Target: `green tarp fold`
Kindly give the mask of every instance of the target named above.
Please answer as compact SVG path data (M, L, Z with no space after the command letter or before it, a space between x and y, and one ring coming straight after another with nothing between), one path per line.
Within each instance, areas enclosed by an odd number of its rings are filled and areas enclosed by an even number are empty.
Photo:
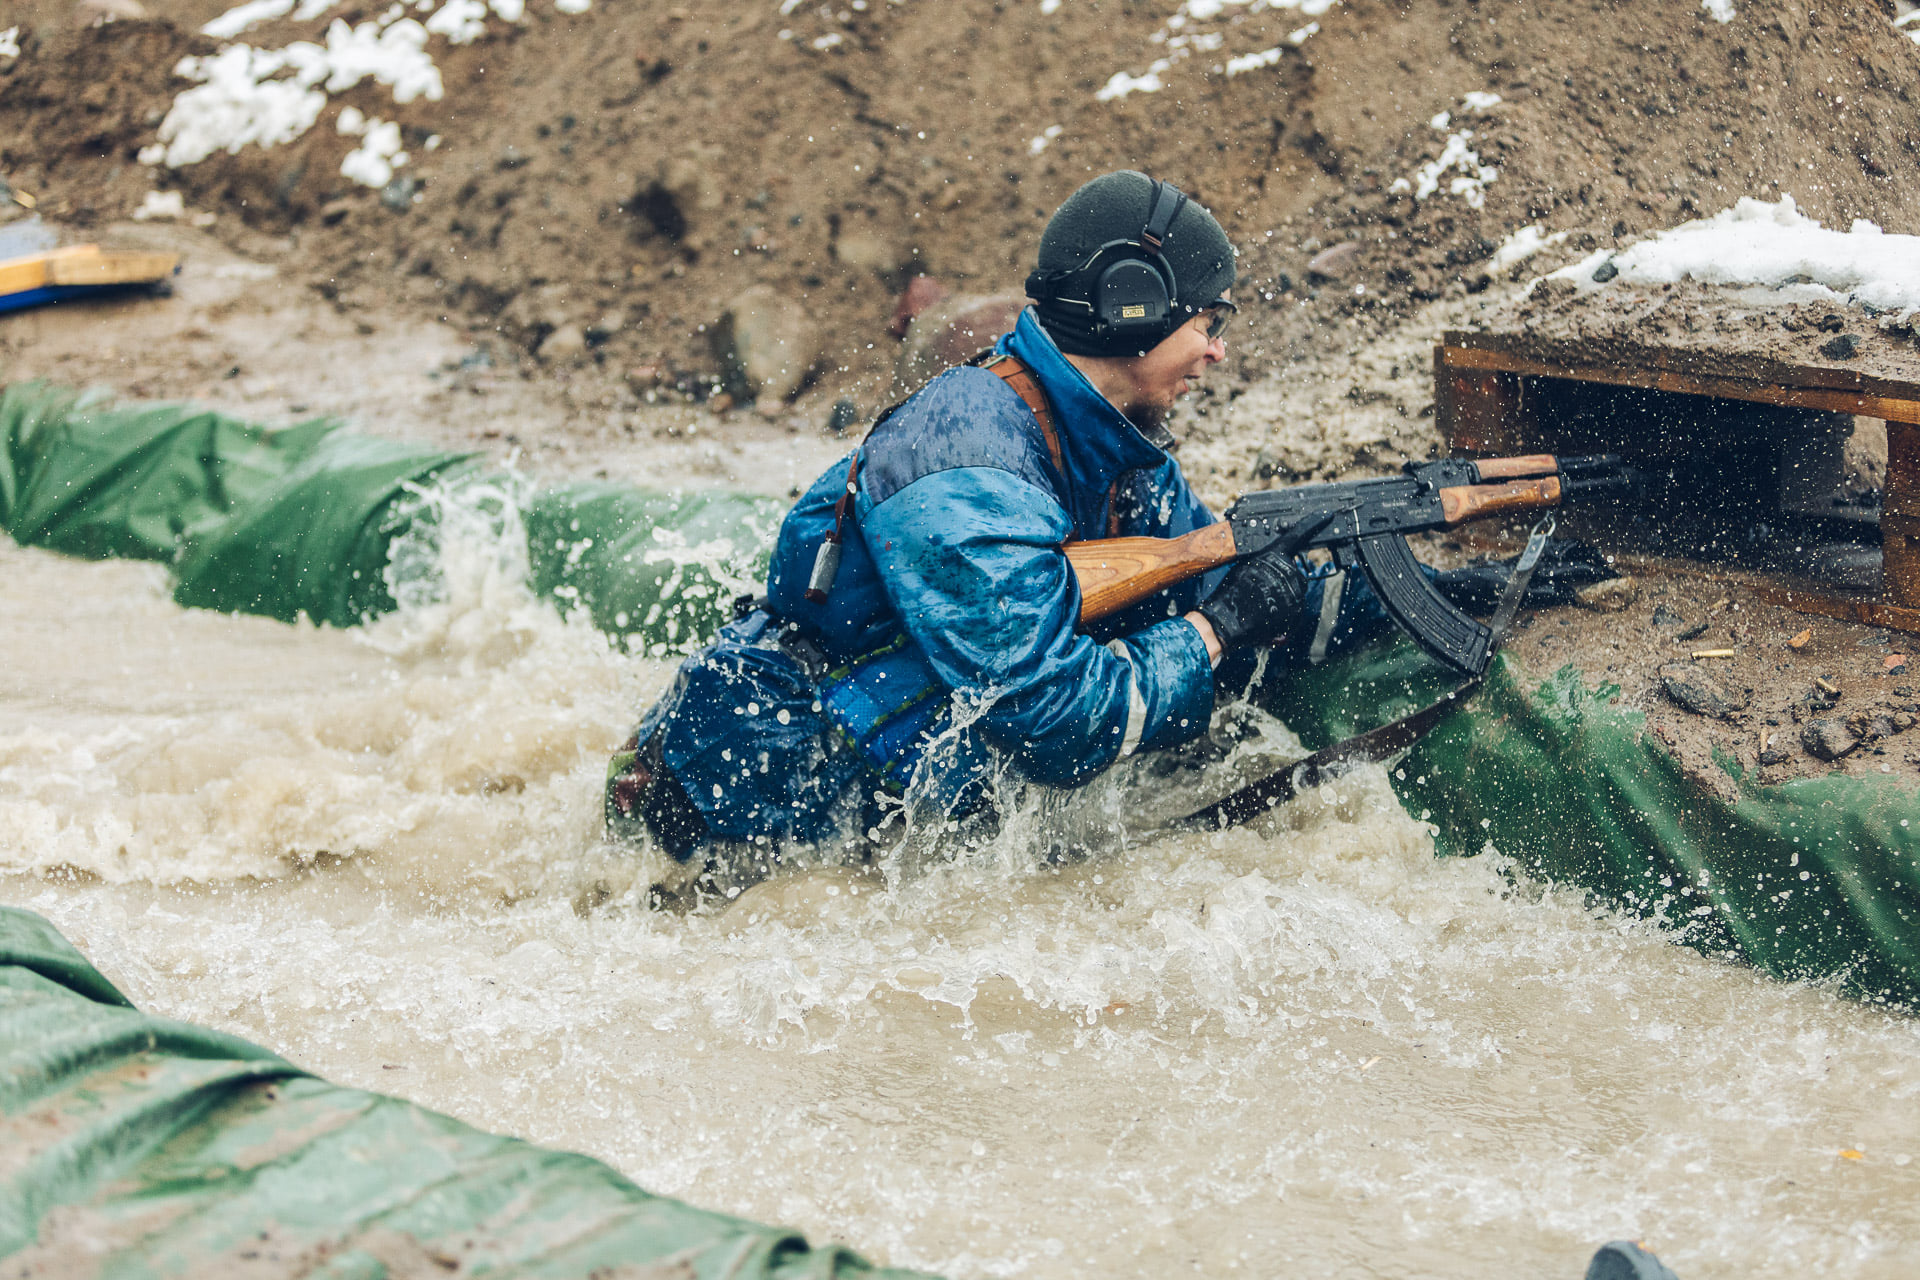
M1571 666L1539 680L1503 654L1482 690L1436 728L1392 774L1393 786L1408 810L1434 824L1440 853L1471 856L1490 846L1549 879L1583 887L1612 905L1663 919L1704 949L1731 950L1775 977L1835 981L1854 995L1920 1002L1920 790L1903 780L1872 781L1838 773L1763 788L1724 770L1719 778L1693 776L1648 732L1643 714L1617 705L1617 688L1590 688ZM1402 640L1305 674L1285 687L1273 708L1314 748L1387 721L1440 695L1450 681Z
M906 1280L916 1273L874 1268L842 1247L811 1248L796 1234L651 1195L596 1160L489 1134L398 1099L327 1084L265 1050L234 1037L137 1011L43 919L0 906L0 1260L0 1274L137 1280L220 1275L378 1280L452 1275L673 1280L827 1280L851 1277Z
M477 520L464 522L501 539L516 520L525 526L530 587L567 608L586 607L599 627L653 653L690 648L725 620L733 595L756 588L782 508L770 499L727 493L663 493L610 484L575 483L533 490L509 476L484 471L471 455L358 435L327 419L272 429L181 404L116 406L109 399L34 382L0 389L0 525L18 542L90 558L132 558L167 563L174 577L174 598L184 605L350 627L396 607L387 574L395 541L443 518L450 505L472 500ZM511 518L495 498L508 494Z

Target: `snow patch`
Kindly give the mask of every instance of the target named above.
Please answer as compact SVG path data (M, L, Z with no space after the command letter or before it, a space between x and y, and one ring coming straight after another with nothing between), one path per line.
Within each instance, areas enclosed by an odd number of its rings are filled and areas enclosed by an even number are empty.
M443 0L410 0L416 11L434 10L423 23L407 15L407 3L395 3L379 17L351 25L336 18L325 30L324 44L300 40L278 49L259 49L243 43L229 44L211 56L182 58L175 73L198 84L178 94L158 130L159 141L138 153L142 162L177 167L198 162L218 151L236 153L248 144L270 147L295 140L314 125L331 94L341 93L369 79L388 88L395 104L440 100L445 93L440 73L426 47L434 35L454 44L467 44L484 34L488 16L515 23L525 16L525 0ZM203 26L203 33L226 39L262 22L291 14L295 21L315 19L334 7L339 0L249 0ZM395 152L370 152L353 163L356 174L371 175L394 163ZM553 0L558 12L578 15L591 7L591 0Z
M1059 125L1052 125L1044 129L1041 134L1031 139L1029 145L1029 156L1037 156L1042 154L1053 141L1062 134L1063 128Z
M1829 229L1800 213L1791 194L1774 203L1743 197L1729 210L1661 232L1618 252L1601 251L1544 278L1570 281L1585 292L1607 286L1592 279L1597 269L1610 260L1615 272L1608 279L1637 284L1665 284L1687 279L1718 285L1760 285L1780 289L1794 287L1834 301L1901 313L1903 323L1920 311L1920 236L1888 234L1867 220L1855 220L1847 233Z
M1485 188L1499 177L1499 169L1484 163L1470 145L1474 133L1463 129L1449 135L1439 156L1419 168L1412 177L1396 179L1387 189L1394 194L1412 194L1416 201L1426 200L1440 189L1442 179L1451 172L1453 176L1447 182L1448 193L1461 197L1474 209L1484 208ZM1502 102L1499 95L1473 90L1464 96L1458 111L1481 114ZM1438 132L1446 132L1452 127L1455 111L1441 111L1429 121L1429 126Z
M132 217L135 221L158 220L175 220L183 217L185 213L184 198L180 191L163 192L154 190L146 193L141 205L133 211Z
M1250 71L1277 64L1284 52L1283 47L1277 46L1263 51L1229 59L1224 65L1224 74L1231 77Z
M399 123L366 118L356 109L350 107L342 111L337 123L339 133L362 137L361 145L343 158L339 171L345 177L372 188L383 188L393 179L395 169L408 163L410 157L404 148Z
M201 27L201 33L222 40L231 39L261 22L286 16L294 9L294 0L251 0L225 12Z
M10 60L18 57L21 51L18 41L20 27L14 26L0 31L0 57Z
M1488 269L1491 274L1497 274L1547 248L1565 241L1569 233L1564 230L1546 235L1538 223L1521 228L1510 235L1498 248L1489 262Z
M1145 74L1137 77L1123 71L1114 73L1103 88L1098 91L1095 96L1097 101L1112 101L1129 95L1134 92L1158 92L1166 88L1160 74L1171 67L1170 59L1160 59L1153 62Z
M1702 9L1706 11L1710 17L1722 24L1730 23L1736 17L1736 11L1732 0L1702 0Z
M1198 52L1212 52L1224 46L1226 33L1215 31L1192 31L1187 28L1219 20L1230 9L1252 14L1267 12L1295 12L1310 18L1319 18L1336 5L1339 0L1185 0L1148 42L1167 47L1167 56L1154 60L1142 75L1117 70L1095 95L1097 101L1113 101L1136 92L1159 92L1167 86L1162 76L1178 62ZM1230 77L1277 63L1283 50L1277 47L1231 58L1213 69ZM1320 30L1317 20L1291 32L1286 41L1296 48ZM1042 12L1052 12L1043 1Z

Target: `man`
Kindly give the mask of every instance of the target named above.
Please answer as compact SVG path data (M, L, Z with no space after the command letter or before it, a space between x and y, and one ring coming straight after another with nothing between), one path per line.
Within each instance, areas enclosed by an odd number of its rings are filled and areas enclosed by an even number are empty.
M1118 536L1174 537L1215 521L1182 476L1165 423L1172 406L1224 357L1235 253L1214 217L1171 186L1127 170L1091 180L1062 205L1045 229L1027 290L1034 303L985 360L944 372L880 420L858 451L823 474L784 519L763 600L688 661L610 770L608 821L618 835L646 829L678 860L719 842L813 842L875 825L888 807L910 802L956 817L988 806L994 772L1005 766L1045 786L1080 786L1126 755L1182 744L1207 730L1224 655L1243 654L1305 626L1303 573L1286 554L1267 554L1174 586L1082 633L1079 588L1061 543Z

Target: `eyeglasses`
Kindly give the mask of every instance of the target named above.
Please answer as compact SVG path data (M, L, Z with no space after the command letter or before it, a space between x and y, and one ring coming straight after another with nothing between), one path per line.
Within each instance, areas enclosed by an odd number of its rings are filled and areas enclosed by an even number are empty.
M1205 321L1204 330L1209 343L1219 340L1223 335L1233 314L1237 313L1237 305L1223 298L1215 300L1200 312L1199 318Z

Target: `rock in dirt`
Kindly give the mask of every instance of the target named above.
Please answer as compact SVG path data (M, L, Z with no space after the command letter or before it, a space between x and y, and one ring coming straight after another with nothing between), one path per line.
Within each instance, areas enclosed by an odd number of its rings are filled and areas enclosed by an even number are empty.
M925 310L945 300L949 295L948 289L933 277L923 274L914 276L900 296L888 332L896 339L904 338L912 321Z
M729 383L757 402L778 404L790 398L802 384L819 355L819 336L806 309L767 285L755 285L730 301L714 331L716 353L727 373Z
M1808 751L1821 760L1830 761L1837 760L1859 745L1859 741L1840 721L1824 718L1808 721L1802 730L1802 741Z
M1674 629L1683 628L1686 624L1685 617L1662 602L1655 605L1651 620L1653 626L1657 629Z
M1316 254L1307 265L1308 279L1325 282L1337 281L1347 276L1358 266L1361 247L1358 242L1349 240L1334 245Z
M1574 593L1575 599L1582 607L1599 612L1620 612L1639 599L1640 588L1632 577L1623 576L1577 588Z
M849 266L869 270L883 277L895 276L903 266L904 256L899 248L882 234L871 230L850 230L844 232L833 242L833 251L837 260Z
M1670 699L1683 708L1693 713L1719 719L1727 719L1748 705L1748 697L1744 692L1735 690L1707 670L1686 662L1676 662L1663 665L1659 671L1662 686Z
M964 362L1011 328L1026 304L1024 295L960 296L930 307L912 320L895 371L894 394L905 395L945 368Z
M560 363L570 361L582 355L587 350L587 341L584 331L577 324L567 324L554 329L541 343L535 355L542 361L548 363Z

